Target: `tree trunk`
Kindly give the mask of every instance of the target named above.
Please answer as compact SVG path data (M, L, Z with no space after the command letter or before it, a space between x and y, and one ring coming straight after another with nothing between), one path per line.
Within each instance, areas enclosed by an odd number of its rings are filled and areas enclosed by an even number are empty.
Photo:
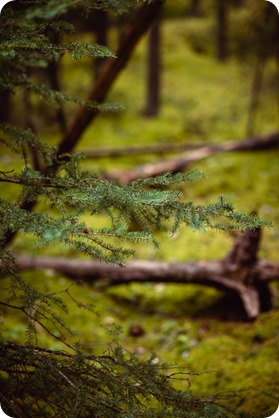
M160 106L160 76L161 72L160 51L160 28L161 14L158 14L151 27L149 38L147 72L147 84L146 103L145 108L143 112L144 116L149 117L154 117L158 115Z
M227 13L228 3L227 5L228 0L216 0L217 14L217 59L220 61L225 61L228 57L228 36L227 32L228 30Z
M9 122L10 118L10 105L11 93L7 90L1 90L0 93L0 104L1 102L0 111L0 123L5 123Z
M53 61L48 63L47 70L47 74L49 82L51 89L55 90L56 91L61 91L60 84L59 74L60 72L60 63L55 61ZM56 110L56 116L57 124L58 122L62 135L66 130L66 120L64 110L62 104L61 107ZM48 35L51 41L56 44L59 44L60 40L60 38L58 34L51 31L49 31Z
M257 110L259 106L261 90L263 82L263 76L266 60L265 56L258 59L258 60L255 66L254 75L252 80L251 91L250 101L249 106L247 126L246 133L247 136L252 136L254 133L255 122Z
M199 17L201 15L200 8L201 0L191 0L190 13L191 16L195 17Z
M232 6L236 8L240 8L244 6L245 2L245 0L232 0Z
M108 16L107 12L106 12L102 10L96 10L94 13L94 22L93 20L94 25L93 29L95 33L96 38L95 39L97 44L101 45L108 46L108 29L109 23ZM100 69L104 61L103 58L95 58L94 61L94 72L95 78L96 80L100 72Z

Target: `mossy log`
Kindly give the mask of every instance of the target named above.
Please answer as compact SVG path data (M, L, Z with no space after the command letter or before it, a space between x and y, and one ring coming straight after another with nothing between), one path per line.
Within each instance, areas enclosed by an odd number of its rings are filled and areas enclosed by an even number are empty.
M253 321L259 314L272 308L272 293L268 283L279 279L279 263L273 263L257 257L260 242L261 230L247 230L239 235L230 253L222 261L203 261L182 263L174 262L164 262L140 260L132 261L125 267L120 267L99 262L86 260L48 257L39 256L35 258L24 256L16 257L19 270L50 269L62 274L78 282L93 283L101 280L104 287L137 282L196 284L210 286L237 297L241 300L247 319Z

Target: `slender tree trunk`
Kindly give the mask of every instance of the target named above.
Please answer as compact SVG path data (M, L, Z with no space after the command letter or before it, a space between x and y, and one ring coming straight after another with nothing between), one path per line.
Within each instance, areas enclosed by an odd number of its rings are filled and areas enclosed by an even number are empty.
M10 103L11 93L7 90L4 90L0 91L0 104L1 102L0 109L0 123L6 123L9 121L10 117Z
M277 81L276 94L277 92L276 97L277 115L277 126L279 126L279 84ZM277 48L276 57L276 61L277 67L276 72L277 76L277 80L279 80L279 47Z
M23 95L24 113L24 124L25 129L30 129L36 136L36 130L33 119L32 118L32 106L30 98L30 94L29 90L25 87ZM32 161L32 165L33 169L40 171L41 168L40 163L38 152L36 148L29 145L29 150L31 155Z
M59 75L60 70L60 66L59 62L53 61L48 64L47 70L47 74L49 82L51 89L55 90L56 91L61 91ZM56 112L56 116L57 124L58 122L62 135L66 130L66 120L64 110L62 105L61 108L57 109ZM49 32L48 36L53 43L58 44L60 40L59 35L53 32Z
M143 112L144 116L149 117L154 117L158 115L160 107L160 77L161 73L160 46L160 28L161 14L159 14L154 21L151 27L149 38L148 56L147 75L147 86L146 103L145 108Z
M191 16L197 17L201 15L200 9L201 1L202 0L191 0L190 12Z
M246 132L246 136L253 136L255 131L255 125L256 115L259 105L261 92L263 81L264 70L266 62L266 57L260 57L257 62L255 66L254 75L252 80L251 91L250 101L249 105L247 125Z
M228 15L227 17L228 11L228 0L216 0L217 23L217 59L220 61L225 61L228 57Z
M232 0L232 6L236 8L240 8L244 6L245 2L245 0Z
M94 25L95 39L97 44L107 46L108 44L108 31L109 21L107 12L106 12L102 10L96 10L94 13ZM103 64L104 60L101 58L95 58L94 61L94 73L96 80L100 72L101 65Z

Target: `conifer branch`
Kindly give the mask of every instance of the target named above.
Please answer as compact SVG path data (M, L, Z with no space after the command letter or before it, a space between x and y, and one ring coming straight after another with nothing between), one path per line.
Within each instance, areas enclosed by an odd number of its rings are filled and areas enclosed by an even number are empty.
M127 29L116 54L118 58L114 61L108 61L104 67L99 77L88 96L88 101L96 103L100 106L105 99L110 88L118 74L125 66L135 46L140 38L148 28L155 17L160 11L162 4L162 0L157 1L143 5L138 12L135 21ZM52 158L51 166L46 168L42 169L42 174L51 173L53 176L60 166L60 161L64 154L71 152L80 138L83 132L91 121L95 118L98 113L98 109L95 105L94 111L84 107L78 112L71 126L59 145L56 153L56 158ZM36 204L37 199L31 198L31 194L28 190L20 206L22 210L31 212ZM8 245L13 239L15 235L15 231L7 230L5 234L5 238L2 242L2 246ZM58 105L60 98L63 99L62 94L58 97L54 95L53 99ZM29 82L30 88L37 88L35 85Z
M76 351L74 347L65 340L65 338L63 339L59 337L52 332L39 320L33 315L28 312L25 306L17 306L0 301L0 305L5 306L12 309L21 310L31 321L36 323L42 327L47 333L49 335L56 340L63 344L69 348L74 351ZM42 316L49 321L51 319L50 318L46 316L41 314ZM54 320L52 324L55 324Z

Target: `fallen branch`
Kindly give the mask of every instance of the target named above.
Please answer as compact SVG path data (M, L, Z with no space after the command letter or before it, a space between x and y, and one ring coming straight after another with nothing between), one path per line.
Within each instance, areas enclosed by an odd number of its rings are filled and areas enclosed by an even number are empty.
M89 283L93 283L100 279L106 279L105 286L112 286L136 282L143 283L145 282L187 284L197 284L211 286L222 290L238 288L238 283L229 283L234 271L225 267L224 261L202 261L182 263L172 262L162 262L142 260L132 261L124 268L95 261L39 256L35 258L24 256L20 256L16 259L19 271L30 270L39 270L50 269L62 274L75 280ZM263 259L254 264L253 273L257 275L257 282L267 283L275 280L279 280L279 263L272 263Z
M189 142L185 142L177 143L159 143L157 144L121 147L103 147L105 148L100 147L95 149L89 150L80 150L86 154L86 158L91 158L95 159L102 158L108 158L106 157L114 158L133 155L161 154L168 153L174 153L191 149L195 149L205 147L206 143Z
M102 176L110 180L115 180L122 184L127 184L139 178L144 178L153 177L168 172L176 173L185 170L191 164L214 155L222 152L251 151L257 151L271 149L279 147L279 132L271 134L247 139L243 141L227 141L220 144L208 145L194 150L190 152L186 152L180 155L179 157L156 162L139 166L127 171L118 171L106 174Z
M122 147L102 147L86 150L80 150L85 153L87 158L92 158L96 159L109 157L114 158L132 155L162 154L167 153L174 153L187 150L195 150L207 147L210 147L216 150L216 144L210 143L206 141L200 142L195 142L183 141L185 142L167 143L160 143ZM234 141L229 143L238 145L241 150L262 150L275 148L279 146L279 133L275 133L273 134L252 138L242 141Z
M183 263L148 261L140 260L131 262L124 268L93 261L83 260L75 260L63 258L41 257L36 258L21 256L16 259L19 270L50 269L62 274L74 280L91 284L102 279L104 287L137 282L196 284L210 286L230 294L237 295L242 302L246 315L249 320L256 318L260 313L272 308L272 296L269 286L269 282L279 279L279 263L272 263L266 260L256 258L260 240L260 230L253 231L249 230L240 235L232 250L224 260L218 261L203 261Z

